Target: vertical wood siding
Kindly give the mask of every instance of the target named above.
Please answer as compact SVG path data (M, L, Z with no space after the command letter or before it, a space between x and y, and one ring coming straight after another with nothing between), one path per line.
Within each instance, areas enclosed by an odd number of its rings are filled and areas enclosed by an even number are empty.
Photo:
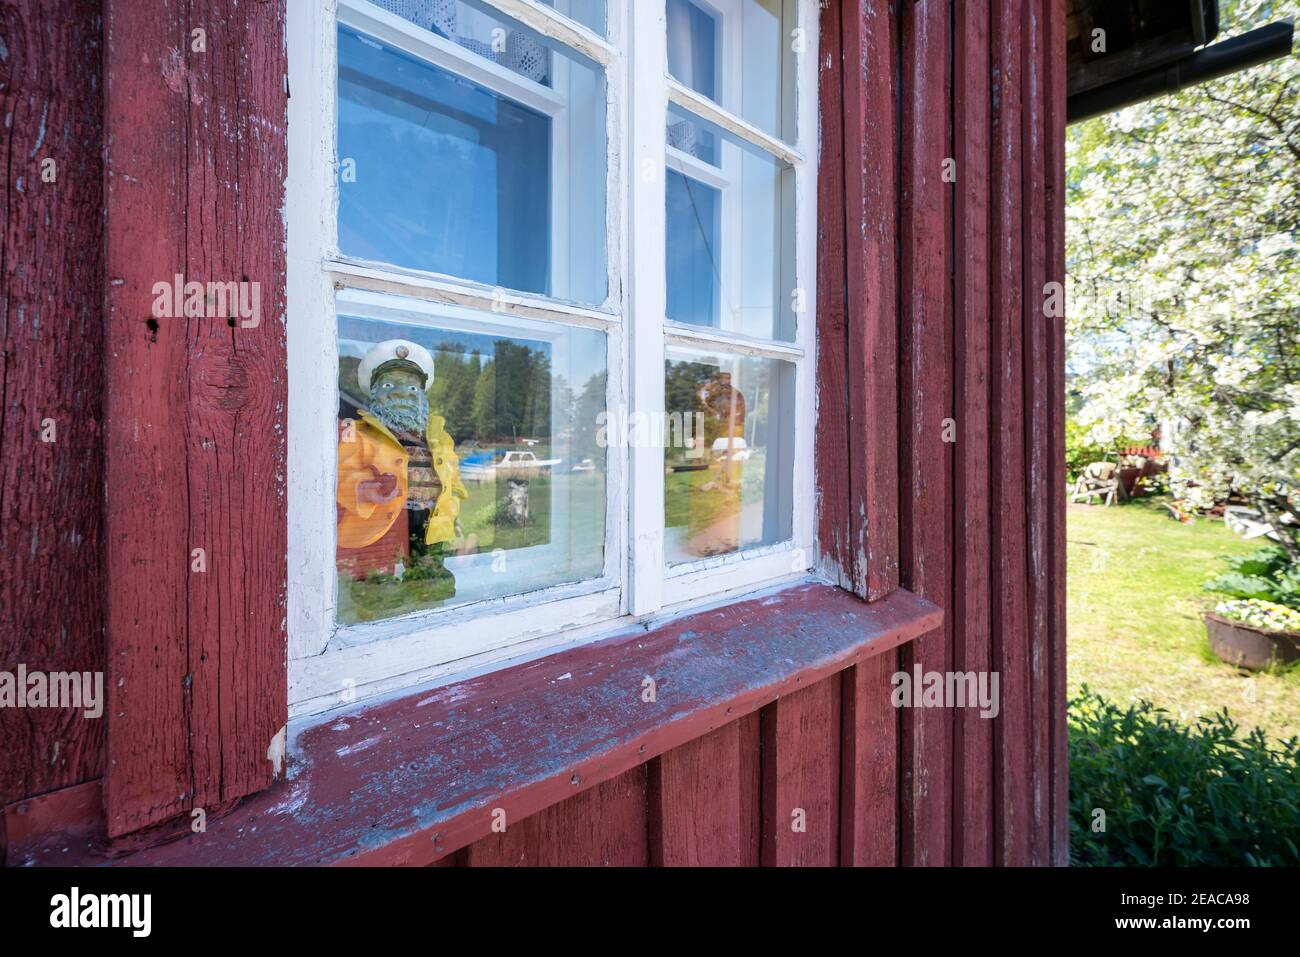
M251 4L227 0L199 0L163 5L125 0L106 0L106 250L109 281L106 349L107 639L110 697L106 809L110 836L132 831L198 807L213 809L267 785L273 777L273 742L285 722L285 455L286 365L284 315L285 58L283 0ZM260 286L260 323L246 328L241 318L153 318L154 285L179 275L196 282L257 282ZM198 547L205 551L206 572L193 572L191 554ZM205 51L195 50L194 31L202 29Z
M1064 670L1063 320L1043 316L1044 283L1064 280L1064 7L1061 0L845 1L822 6L821 99L822 121L819 229L819 523L823 568L844 587L873 599L901 584L948 610L944 628L764 707L757 736L737 722L650 762L645 859L658 864L749 863L756 849L743 844L748 807L761 809L759 859L764 865L871 864L1064 864L1067 860ZM927 671L999 671L1002 712L992 721L972 710L894 709L889 702L893 673L918 666ZM548 862L558 853L540 837L530 863ZM474 845L457 862L476 864L495 839ZM608 856L602 843L577 857L594 863ZM635 814L624 809L610 819L618 834ZM943 182L944 159L955 159L955 183ZM550 818L545 833L560 841L566 831ZM956 442L944 442L944 419L953 419ZM792 829L794 809L803 809L803 831Z
M870 601L906 586L946 609L944 628L831 676L455 852L443 864L776 865L1065 863L1067 850L1064 690L1063 320L1043 316L1043 284L1064 276L1064 0L844 0L822 4L817 453L821 567L843 587ZM96 726L16 728L21 745L0 769L1 801L104 775L109 833L121 835L201 806L213 809L268 785L274 773L267 753L285 718L283 191L285 166L283 4L201 0L160 5L104 0L104 199L97 194L98 168L97 4L70 2L57 31L21 4L0 4L8 59L0 58L6 116L3 347L1 588L5 589L4 665L50 644L66 650L65 667L93 668L104 653L99 612L75 561L93 569L103 535L110 700L106 767ZM999 672L1002 712L993 722L966 711L894 709L890 677L911 667ZM260 281L262 318L256 330L214 319L151 319L152 285L178 274L197 281ZM57 147L76 190L37 191L34 156ZM67 445L37 446L38 422L49 408L77 423ZM102 419L107 493L102 531L93 499L101 475L94 429ZM35 567L59 600L13 590ZM13 493L15 474L34 462L39 494ZM95 357L103 353L106 396L101 416ZM205 548L208 572L191 572L191 549ZM192 29L206 30L207 53L191 50ZM94 311L101 295L108 305L101 339ZM946 159L955 160L955 184L943 180ZM43 764L57 742L65 763Z
M95 0L0 2L0 156L0 243L0 499L0 670L103 672L104 663L102 596L102 328L103 260L101 247L103 130L100 3ZM96 778L102 773L105 718L86 719L78 709L0 709L0 806ZM53 442L42 441L46 419L53 420Z

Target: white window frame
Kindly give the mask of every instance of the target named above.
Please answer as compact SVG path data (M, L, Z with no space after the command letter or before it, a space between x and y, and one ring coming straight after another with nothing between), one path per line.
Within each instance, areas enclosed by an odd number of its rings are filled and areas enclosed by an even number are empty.
M668 77L665 0L608 0L606 38L536 0L478 0L604 68L608 95L606 204L608 296L593 307L341 255L337 241L337 28L340 21L554 116L563 112L563 96L374 7L365 0L290 0L287 11L289 176L286 186L288 379L288 606L290 715L303 716L420 684L443 683L600 637L626 626L806 576L815 556L814 429L818 1L797 0L796 21L805 47L796 56L795 143L774 138ZM792 537L788 541L667 568L664 559L664 449L659 447L608 448L605 574L596 580L360 625L336 625L337 310L340 303L381 310L394 306L423 316L535 320L597 329L607 334L610 415L664 411L664 348L677 345L795 362L796 375ZM795 170L795 282L802 295L794 342L773 342L665 321L665 171L681 159L670 155L665 135L669 101L764 150Z

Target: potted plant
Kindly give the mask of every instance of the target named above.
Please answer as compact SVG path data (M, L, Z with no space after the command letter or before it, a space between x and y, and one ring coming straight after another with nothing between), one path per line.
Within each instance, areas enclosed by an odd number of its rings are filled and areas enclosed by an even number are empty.
M1300 612L1274 602L1252 598L1224 600L1204 615L1210 645L1216 655L1229 663L1252 670L1259 670L1274 662L1281 663L1300 660Z

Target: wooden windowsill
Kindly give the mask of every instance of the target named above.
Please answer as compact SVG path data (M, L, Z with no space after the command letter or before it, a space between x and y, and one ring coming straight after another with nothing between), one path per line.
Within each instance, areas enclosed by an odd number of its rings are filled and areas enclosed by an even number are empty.
M778 697L926 634L942 623L942 610L902 589L871 605L831 585L810 583L677 619L650 631L637 630L528 663L323 721L299 734L292 756L289 779L247 800L222 818L209 817L207 831L117 858L119 863L229 865L430 864L488 834L497 808L513 823L766 705ZM654 679L654 702L645 701L648 677Z

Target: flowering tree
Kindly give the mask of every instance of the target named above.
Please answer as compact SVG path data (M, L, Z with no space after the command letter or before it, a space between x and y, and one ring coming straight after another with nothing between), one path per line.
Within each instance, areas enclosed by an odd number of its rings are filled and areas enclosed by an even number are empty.
M1171 456L1170 483L1175 495L1194 507L1205 508L1235 489L1272 522L1293 561L1300 561L1300 527L1282 517L1300 507L1300 193L1300 60L1293 56L1076 126L1071 130L1068 155L1069 315L1073 370L1083 391L1079 420L1100 445L1163 427ZM1229 0L1223 6L1230 33L1300 13L1300 0Z

